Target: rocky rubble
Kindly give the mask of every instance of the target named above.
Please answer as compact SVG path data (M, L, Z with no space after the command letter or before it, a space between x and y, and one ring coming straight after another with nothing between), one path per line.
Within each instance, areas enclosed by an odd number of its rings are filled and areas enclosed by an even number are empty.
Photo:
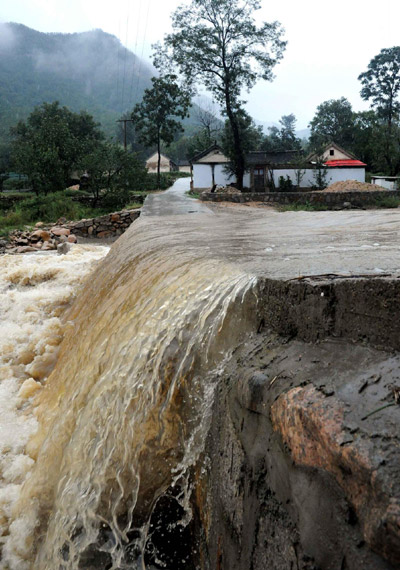
M69 222L64 218L59 219L56 224L45 226L43 222L39 222L35 225L35 229L15 230L9 233L9 241L4 240L0 240L0 253L22 253L35 252L40 250L45 251L58 250L60 254L69 248L59 248L60 244L67 243L72 244L77 243L77 237L89 237L103 239L121 235L140 215L140 210L125 210L90 219L85 219L75 222Z
M58 245L62 243L67 242L72 244L77 242L77 237L67 228L60 225L55 225L51 227L44 227L43 222L38 222L33 230L15 230L9 233L9 242L2 240L0 243L0 251L8 253L19 253L17 254L40 251L49 251L56 250Z

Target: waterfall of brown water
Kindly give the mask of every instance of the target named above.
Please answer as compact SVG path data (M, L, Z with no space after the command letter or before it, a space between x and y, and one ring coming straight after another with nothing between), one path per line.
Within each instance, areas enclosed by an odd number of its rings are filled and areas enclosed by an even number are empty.
M76 301L69 316L69 329L63 341L56 367L35 402L39 429L27 446L27 453L37 461L30 478L26 481L14 513L3 555L5 568L47 570L84 568L90 553L97 552L105 556L96 568L136 568L145 545L149 518L158 498L172 485L176 484L199 457L207 430L214 388L221 367L248 330L255 330L255 279L234 265L204 254L199 246L197 252L178 243L173 250L166 236L168 227L157 233L149 222L135 225L115 243L109 255L98 265L87 286Z

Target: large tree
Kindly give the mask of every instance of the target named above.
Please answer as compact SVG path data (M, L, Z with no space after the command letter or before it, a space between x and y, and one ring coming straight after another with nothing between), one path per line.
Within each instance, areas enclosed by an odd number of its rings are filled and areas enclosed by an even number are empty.
M361 74L358 78L362 84L361 97L365 100L372 100L372 106L377 110L381 117L385 119L390 130L393 121L398 115L400 111L400 104L397 98L400 91L400 46L382 49L381 52L370 61L367 71Z
M238 126L239 133L243 152L246 154L251 151L260 150L263 142L263 131L261 126L257 127L250 115L243 109L238 109L235 113L235 119ZM235 143L231 126L229 120L226 120L224 129L221 137L224 154L228 157L230 161L227 169L230 174L236 175L236 172L234 168L235 160Z
M58 102L44 103L34 109L25 122L21 121L11 131L13 139L13 158L16 169L27 176L33 189L37 194L60 190L66 187L72 171L76 166L82 156L89 152L104 137L98 126L89 114L83 112L79 114L71 112L68 108L59 106Z
M398 174L400 157L399 134L399 125L400 103L398 99L400 91L400 46L384 49L370 61L367 71L358 76L362 84L361 96L364 100L371 101L371 104L381 121L380 136L382 143L380 147L385 164L385 169L390 175Z
M322 103L317 107L317 111L309 126L311 130L310 139L311 150L316 151L330 142L334 142L341 146L347 150L351 150L353 146L354 126L354 114L351 104L345 97L335 100L329 100Z
M239 188L243 187L243 178L246 168L245 154L241 140L238 113L242 105L241 94L243 88L251 89L259 77L268 81L273 79L272 69L282 58L286 43L282 39L282 29L278 22L256 24L253 13L260 8L260 0L192 0L191 5L182 5L174 13L172 17L173 32L165 37L165 50L162 56L160 51L155 58L155 64L160 68L168 60L167 53L189 85L202 84L211 92L216 102L220 104L229 121L234 147L232 162Z
M296 135L296 118L294 114L282 116L279 121L280 125L280 128L274 126L269 128L269 133L265 138L263 144L263 148L268 151L301 150L302 146L301 140Z
M183 119L188 116L187 112L190 105L190 94L178 84L176 75L168 74L161 77L152 77L152 89L146 89L141 103L136 105L131 116L139 136L139 141L147 147L157 146L158 157L157 176L158 186L160 186L161 143L164 142L167 146L173 142L175 134L184 130L181 123L178 119Z
M88 174L87 187L93 196L93 204L95 207L101 197L103 206L108 206L116 209L124 207L129 201L130 193L136 190L142 190L146 181L147 173L144 163L138 159L137 155L123 149L120 145L113 143L100 142L92 151L84 156L78 166Z

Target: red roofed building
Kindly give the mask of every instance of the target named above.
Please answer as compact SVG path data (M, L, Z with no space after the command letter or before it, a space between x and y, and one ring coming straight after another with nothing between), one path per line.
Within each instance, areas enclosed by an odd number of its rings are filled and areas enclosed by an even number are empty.
M306 160L313 165L322 160L323 164L328 168L328 178L330 184L340 181L349 180L356 180L360 182L365 182L365 170L367 165L359 160L351 153L345 150L335 143L331 142L325 147L320 155L314 154L310 155Z

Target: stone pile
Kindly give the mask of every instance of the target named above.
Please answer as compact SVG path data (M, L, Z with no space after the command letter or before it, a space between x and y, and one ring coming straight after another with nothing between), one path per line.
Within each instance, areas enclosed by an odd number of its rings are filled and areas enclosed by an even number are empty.
M39 250L46 251L56 250L58 245L64 242L72 243L76 243L77 239L70 229L60 225L56 225L48 228L42 222L38 222L35 227L35 230L15 230L9 233L9 243L2 241L0 244L0 248L7 253L23 253L34 252Z
M233 186L225 186L227 187L217 185L215 189L215 193L220 194L236 195L241 194L241 191L236 188Z

